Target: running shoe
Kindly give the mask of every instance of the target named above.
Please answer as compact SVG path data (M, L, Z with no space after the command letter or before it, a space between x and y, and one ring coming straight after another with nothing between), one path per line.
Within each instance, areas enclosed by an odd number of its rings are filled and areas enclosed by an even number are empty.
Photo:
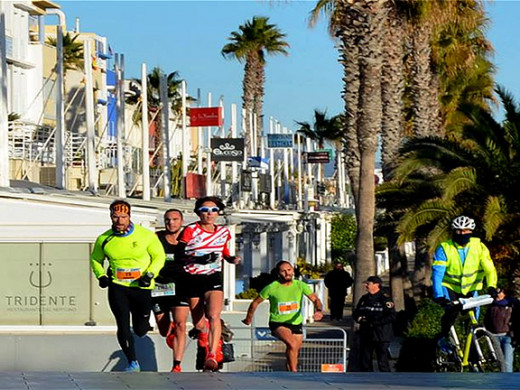
M179 365L172 367L171 372L174 373L178 373L182 372L181 366Z
M138 361L134 360L136 361L131 361L128 366L123 370L126 372L140 372L140 366L138 362Z
M216 354L214 353L208 353L204 365L204 370L207 371L214 371L218 370L218 363L216 359Z

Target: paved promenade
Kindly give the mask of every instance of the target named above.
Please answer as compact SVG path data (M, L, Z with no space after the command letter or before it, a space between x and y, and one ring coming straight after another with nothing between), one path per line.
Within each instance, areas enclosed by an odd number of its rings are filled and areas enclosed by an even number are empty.
M358 373L336 374L300 373L184 373L177 374L144 372L140 373L69 373L1 372L0 377L0 389L5 390L117 390L121 389L166 390L195 390L199 389L216 390L240 390L267 389L271 390L294 389L311 389L315 390L338 389L373 390L400 389L398 390L415 389L435 390L440 389L459 389L516 390L520 389L520 374L498 374L450 373L446 374L394 373Z

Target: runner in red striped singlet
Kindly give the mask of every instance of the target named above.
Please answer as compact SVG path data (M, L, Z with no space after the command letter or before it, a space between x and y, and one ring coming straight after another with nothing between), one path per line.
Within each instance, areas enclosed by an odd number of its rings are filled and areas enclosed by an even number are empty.
M204 370L214 371L218 369L219 359L217 355L218 348L221 337L221 315L223 300L222 260L238 265L242 259L238 256L232 256L228 245L232 235L227 227L215 224L219 213L225 206L219 198L210 196L198 199L195 204L194 212L200 217L199 221L186 227L179 237L175 254L175 258L182 262L187 273L179 288L182 295L189 298L193 323L197 329L205 329L199 335L199 344L207 339L207 351ZM209 331L206 327L205 315L209 322Z

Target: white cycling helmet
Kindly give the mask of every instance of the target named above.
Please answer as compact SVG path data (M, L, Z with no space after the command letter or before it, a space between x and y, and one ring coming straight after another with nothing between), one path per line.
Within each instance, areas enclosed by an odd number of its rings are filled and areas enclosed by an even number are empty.
M464 230L468 229L470 230L474 230L476 226L475 222L473 219L466 216L461 215L452 220L451 228L455 230Z

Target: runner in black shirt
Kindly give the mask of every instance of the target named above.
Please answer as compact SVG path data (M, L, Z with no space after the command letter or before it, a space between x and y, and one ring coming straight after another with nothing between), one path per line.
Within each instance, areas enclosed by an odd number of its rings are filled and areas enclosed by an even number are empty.
M189 312L189 303L187 299L179 296L177 286L182 278L184 271L181 265L174 261L174 253L177 243L177 238L181 230L183 222L183 215L181 211L176 209L170 209L165 212L164 217L165 230L156 233L163 246L166 253L166 262L156 279L156 288L152 291L153 310L159 330L160 334L166 338L166 342L173 350L173 361L172 372L181 372L181 363L185 348L186 340L186 323Z

